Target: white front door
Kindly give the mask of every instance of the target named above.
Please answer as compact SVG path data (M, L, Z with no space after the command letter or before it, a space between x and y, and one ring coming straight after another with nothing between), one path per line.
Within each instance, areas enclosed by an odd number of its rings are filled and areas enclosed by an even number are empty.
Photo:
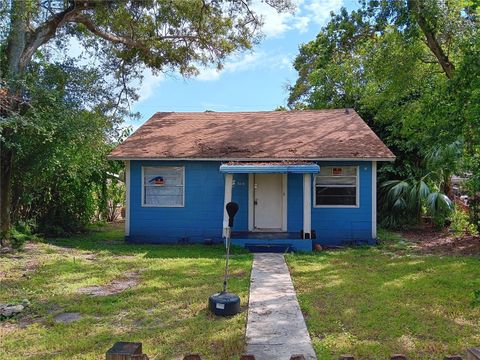
M282 227L283 209L283 178L282 174L254 174L254 230L268 230L281 231Z

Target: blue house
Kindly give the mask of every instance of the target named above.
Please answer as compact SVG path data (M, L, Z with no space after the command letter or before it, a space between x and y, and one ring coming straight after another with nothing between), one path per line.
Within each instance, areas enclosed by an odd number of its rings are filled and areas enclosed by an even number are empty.
M239 204L232 235L232 243L253 248L284 246L296 251L311 251L315 244L327 245L370 244L376 241L376 182L377 162L395 160L392 153L352 108L330 110L251 112L157 113L111 153L109 158L126 161L126 209L125 228L126 240L135 243L190 243L221 242L227 222L225 204L233 200Z

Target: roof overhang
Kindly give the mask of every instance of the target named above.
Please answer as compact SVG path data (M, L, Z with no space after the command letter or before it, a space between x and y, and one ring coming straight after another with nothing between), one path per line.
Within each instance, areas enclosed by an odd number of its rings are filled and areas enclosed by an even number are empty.
M235 164L222 164L220 167L220 172L223 173L235 174L248 173L254 173L258 174L273 173L288 174L290 173L295 174L299 174L310 173L314 174L318 173L320 169L319 165L313 163L305 164L293 164L271 163L253 163L243 164L237 163Z
M111 160L134 161L287 161L292 160L287 158L225 158L226 157L220 158L215 157L209 158L183 157L141 157L119 156L112 156L108 155L106 159ZM356 157L344 158L340 157L336 158L329 158L314 157L310 158L296 158L296 160L305 161L327 161L331 162L346 161L352 162L354 161L369 162L373 161L382 162L391 162L395 161L395 157L380 158L376 157L364 158L354 158Z

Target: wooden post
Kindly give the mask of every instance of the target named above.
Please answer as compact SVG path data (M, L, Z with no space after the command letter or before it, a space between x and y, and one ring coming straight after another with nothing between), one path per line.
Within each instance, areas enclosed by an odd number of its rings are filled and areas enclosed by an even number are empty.
M290 360L305 360L305 358L303 354L295 354L291 356Z
M392 355L390 359L393 360L407 360L407 357L405 355L401 354L396 354Z
M247 354L243 354L240 358L240 360L256 360L254 355Z
M107 351L106 356L106 360L123 360L144 359L148 359L148 357L142 353L142 343L124 342L117 342Z
M350 355L340 355L339 360L355 360L354 356Z
M185 360L201 360L201 356L198 354L187 354L189 355L184 355L186 356L182 359Z
M480 349L478 348L469 348L471 349L467 349L467 360L480 360Z

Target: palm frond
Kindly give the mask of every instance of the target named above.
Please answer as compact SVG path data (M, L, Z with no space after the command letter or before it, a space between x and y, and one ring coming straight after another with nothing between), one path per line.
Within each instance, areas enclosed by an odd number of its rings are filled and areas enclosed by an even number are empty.
M390 187L387 194L387 198L389 202L393 204L399 197L403 197L408 192L410 188L410 184L406 181L398 181Z
M428 211L434 216L438 214L447 212L452 211L454 206L452 201L445 194L438 192L433 192L428 195L426 203Z

